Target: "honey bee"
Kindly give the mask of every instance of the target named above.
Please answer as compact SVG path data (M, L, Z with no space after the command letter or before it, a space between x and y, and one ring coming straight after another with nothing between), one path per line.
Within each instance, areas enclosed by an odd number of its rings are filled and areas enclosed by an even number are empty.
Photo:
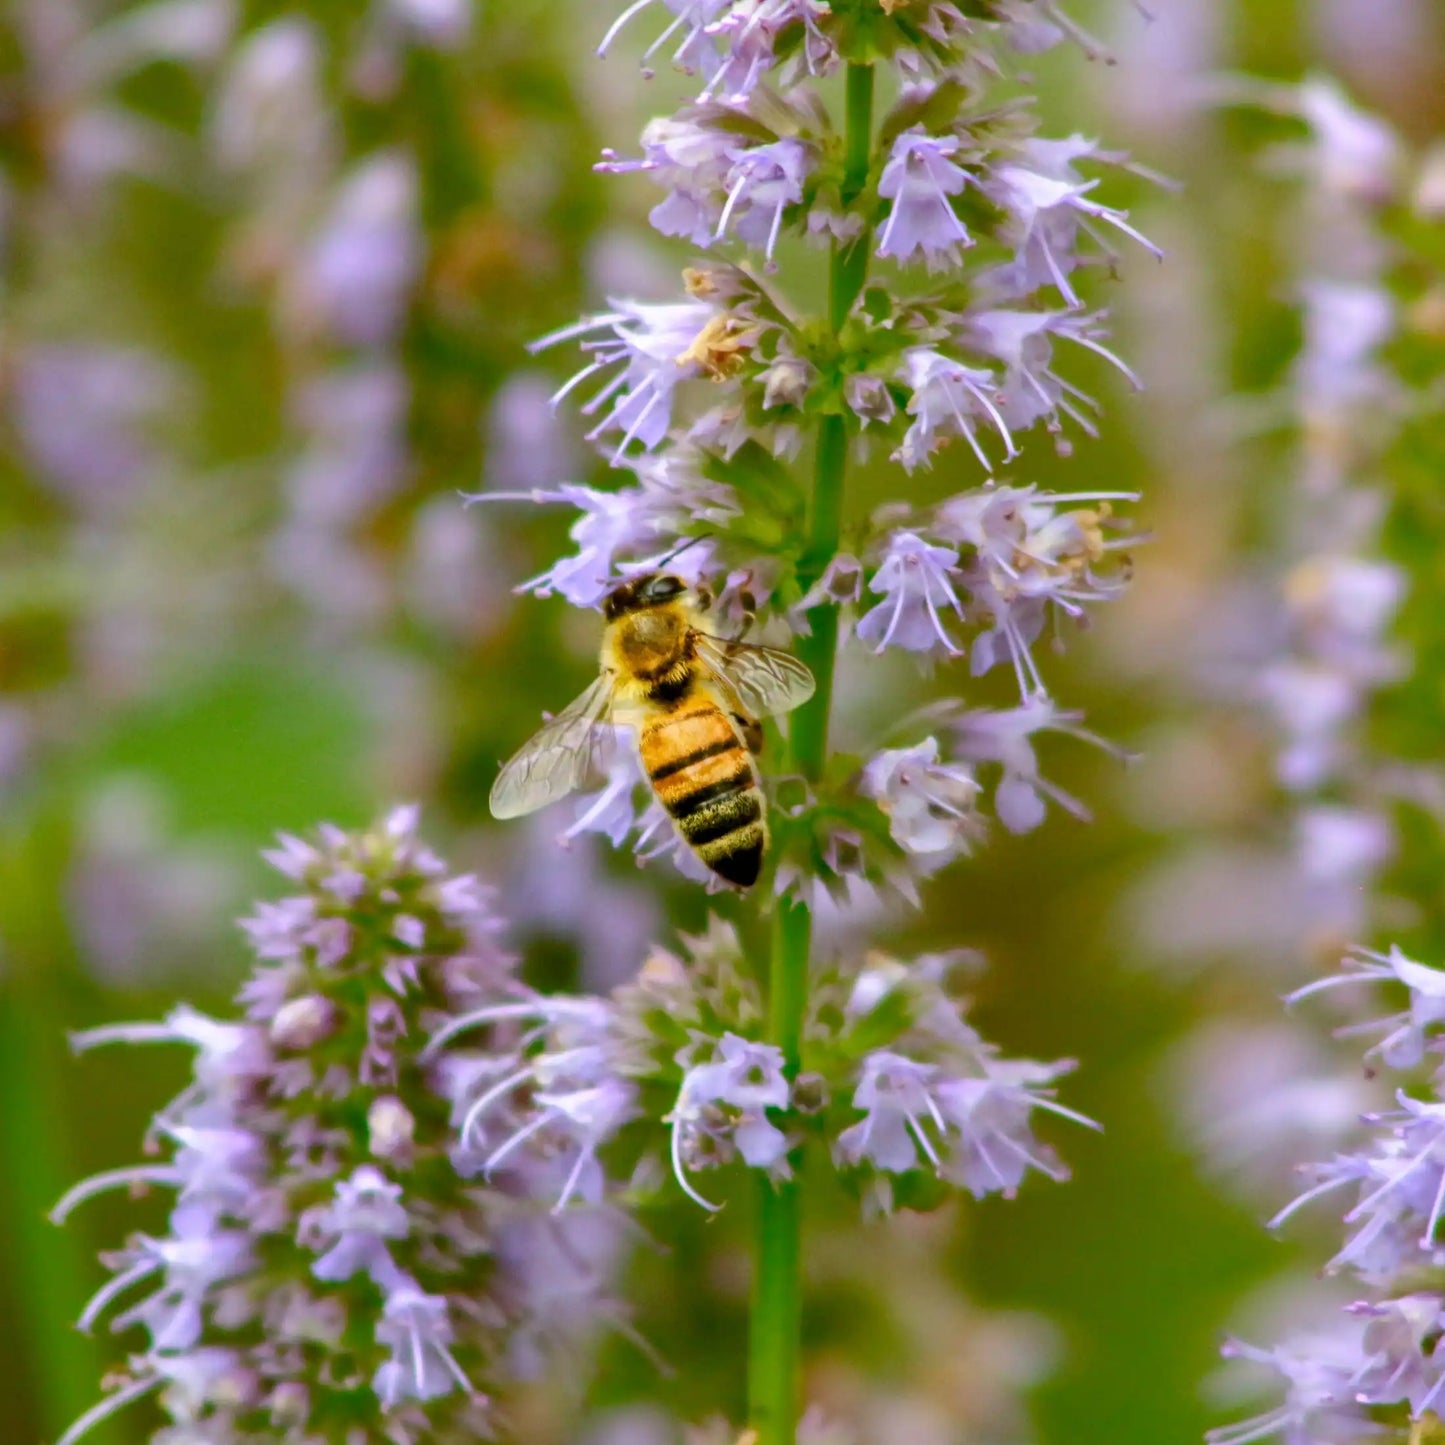
M761 717L789 712L812 696L815 681L807 667L782 650L718 637L707 626L708 597L666 571L650 571L621 583L605 598L599 677L581 696L555 716L503 766L490 795L491 813L500 819L524 815L567 795L598 771L596 750L605 736L601 723L632 727L648 782L684 841L712 872L743 890L757 881L767 843L765 809L755 757L762 747Z

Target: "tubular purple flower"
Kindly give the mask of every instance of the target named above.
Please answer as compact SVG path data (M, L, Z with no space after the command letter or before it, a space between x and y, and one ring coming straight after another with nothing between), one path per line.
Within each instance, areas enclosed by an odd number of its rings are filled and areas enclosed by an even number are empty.
M721 48L720 62L701 92L703 96L716 95L733 102L747 98L779 60L776 48L780 40L797 26L802 29L802 43L794 50L794 70L816 78L830 73L837 63L837 54L821 25L832 16L826 0L737 0L707 30Z
M663 234L685 237L703 249L731 233L763 251L770 266L787 209L802 201L805 183L817 165L816 147L788 134L767 142L756 134L760 124L746 110L707 105L675 118L657 118L642 132L643 158L636 161L620 159L610 150L596 169L617 173L643 171L670 193L649 215L652 225Z
M317 320L342 341L373 347L394 339L403 318L409 289L422 256L415 213L417 181L413 162L400 152L385 152L364 160L341 184L327 220L314 239L297 275L294 302L304 320Z
M1094 414L1100 409L1097 400L1051 370L1052 350L1049 337L1068 339L1105 359L1138 390L1143 385L1130 367L1102 343L1105 333L1100 315L1061 311L1030 312L1007 310L991 310L966 313L959 335L963 343L1003 362L1006 370L994 400L1009 427L1022 430L1043 419L1052 431L1060 431L1059 412L1071 418L1090 438L1098 435Z
M1226 1357L1246 1359L1269 1367L1286 1378L1288 1394L1283 1406L1236 1425L1207 1432L1207 1445L1245 1445L1279 1436L1289 1445L1312 1445L1316 1442L1345 1442L1358 1439L1368 1422L1359 1404L1356 1377L1364 1328L1352 1322L1334 1332L1294 1340L1287 1346L1268 1351L1231 1339L1221 1350Z
M554 405L592 376L617 367L614 375L582 408L584 416L602 413L602 419L587 436L592 441L611 431L623 433L612 454L613 465L621 465L631 443L636 440L649 452L663 441L671 424L673 393L679 381L704 374L702 363L686 356L699 335L719 316L715 308L705 300L663 304L613 301L614 310L559 331L534 344L534 352L599 331L611 332L611 336L582 344L595 358L552 397Z
M409 1214L400 1202L403 1190L370 1165L359 1167L349 1179L336 1181L334 1202L317 1213L312 1226L325 1250L311 1267L316 1278L328 1281L345 1281L362 1272L384 1288L400 1276L386 1241L406 1237L410 1230Z
M877 254L906 262L920 251L930 270L941 270L958 263L961 249L973 245L972 239L955 212L949 198L962 192L970 176L949 158L960 150L960 141L954 136L937 137L910 130L896 139L878 185L879 195L893 202L878 241Z
M733 166L737 139L725 130L685 117L659 117L649 121L642 135L643 158L635 161L620 159L610 150L596 169L613 173L644 172L669 193L650 213L650 222L661 234L686 238L695 246L706 247L715 239L725 197L729 189L728 178Z
M731 222L739 237L762 250L770 266L786 209L802 200L804 182L811 168L811 152L800 141L786 139L749 149L733 148L733 164L726 178L727 198L718 221L715 239L724 237Z
M912 393L906 411L914 418L895 457L910 471L928 463L950 434L964 437L985 471L991 473L994 467L977 440L975 423L984 419L996 429L1005 445L1005 461L1018 455L1009 428L993 397L998 385L991 371L967 366L927 346L906 351L900 376Z
M1396 331L1397 320L1394 299L1376 282L1348 282L1318 277L1307 280L1302 289L1305 335L1294 369L1293 387L1306 424L1327 424L1335 418L1364 412L1390 402L1399 386L1380 363L1378 351Z
M881 1049L865 1058L862 1073L852 1099L853 1108L863 1111L864 1118L837 1136L838 1157L853 1165L868 1160L876 1169L900 1174L919 1166L919 1150L936 1169L939 1164L938 1153L924 1125L931 1118L940 1134L945 1126L930 1091L936 1069Z
M1001 237L1016 249L1015 261L990 273L986 280L999 298L1021 297L1052 284L1071 308L1082 304L1069 278L1080 262L1076 244L1078 232L1084 229L1109 255L1109 248L1094 223L1101 222L1130 237L1158 258L1163 253L1128 222L1127 213L1088 198L1100 182L1081 178L1072 167L1073 160L1096 153L1092 144L1076 137L1068 141L1050 142L1033 139L1022 143L1020 159L993 167L979 184L986 195L1005 211L1008 218Z
M949 608L961 619L963 611L952 580L959 553L926 542L914 532L900 531L889 536L883 559L868 584L869 591L884 598L858 621L856 632L858 639L880 653L890 645L921 654L957 656L960 652L943 625L942 611Z
M1060 1181L1068 1175L1051 1150L1034 1139L1029 1125L1033 1109L1042 1108L1094 1129L1096 1123L1054 1102L1047 1086L1073 1064L1042 1065L1028 1061L1002 1062L964 1026L956 1039L932 1038L924 1046L938 1053L940 1062L930 1063L915 1057L916 1045L907 1052L879 1049L864 1057L850 1103L865 1116L838 1135L833 1149L839 1164L850 1167L866 1166L886 1174L906 1173L926 1163L934 1173L980 1197L995 1192L1012 1195L1031 1168ZM946 1012L936 1022L957 1019Z
M1384 120L1354 105L1336 80L1316 74L1295 85L1272 84L1244 77L1224 89L1224 101L1297 117L1310 130L1309 144L1291 143L1277 147L1273 158L1279 168L1298 175L1326 197L1354 206L1373 207L1389 201L1397 192L1404 164L1404 150L1399 136Z
M392 1349L392 1357L376 1370L371 1387L387 1407L394 1408L406 1399L429 1401L458 1390L473 1396L474 1388L450 1348L456 1335L448 1317L448 1302L444 1297L424 1294L412 1283L403 1281L388 1293L376 1334L378 1342Z
M652 558L672 549L664 544L682 528L698 524L723 524L738 513L730 488L698 477L679 454L671 453L636 465L638 484L613 493L573 484L519 494L502 492L475 494L469 501L527 501L540 505L571 505L582 514L568 531L579 551L519 586L544 597L556 592L578 607L597 607L626 572L645 569ZM710 558L711 544L701 540L673 565L678 572L701 574Z
M1033 1109L1043 1108L1095 1129L1094 1122L1052 1101L1041 1088L1072 1068L1072 1063L1045 1065L1024 1061L994 1064L988 1078L954 1078L941 1081L936 1094L938 1110L959 1133L959 1144L943 1172L978 1199L995 1191L1011 1198L1031 1168L1061 1183L1069 1173L1051 1150L1032 1139L1028 1126Z
M1445 972L1417 962L1407 957L1396 945L1384 953L1361 948L1352 949L1343 960L1344 971L1326 977L1292 992L1284 1000L1291 1005L1322 991L1344 985L1375 981L1398 982L1408 989L1409 1006L1406 1011L1366 1023L1350 1025L1336 1032L1344 1037L1383 1030L1385 1036L1368 1050L1365 1058L1378 1057L1388 1068L1404 1070L1418 1066L1425 1059L1427 1032L1445 1023Z
M146 433L174 402L177 378L155 357L138 350L51 343L27 346L17 354L9 404L19 441L39 474L68 500L89 509L109 509L132 493L161 463Z
M1052 607L1078 618L1086 604L1118 596L1125 578L1102 573L1100 563L1129 544L1126 539L1109 539L1105 533L1114 494L1045 495L1032 489L999 488L960 496L939 506L932 529L936 534L974 549L960 564L959 575L977 613L991 621L992 627L976 636L971 652L971 671L979 676L1006 658L1013 664L1024 702L1047 691L1030 651ZM1090 500L1099 504L1092 508L1060 509L1059 503Z
M671 1124L671 1157L674 1176L686 1195L712 1213L719 1207L698 1194L687 1178L688 1172L729 1162L735 1152L748 1167L761 1170L775 1178L789 1178L791 1171L787 1159L789 1144L786 1134L767 1118L767 1109L787 1109L791 1091L783 1073L783 1056L777 1046L753 1043L727 1031L718 1040L696 1040L679 1053L677 1061L684 1069L675 1105L665 1120Z
M1047 730L1069 735L1125 757L1102 738L1078 726L1081 713L1061 711L1052 699L1038 694L1012 709L961 709L949 719L952 747L960 757L974 763L998 764L1003 772L992 795L995 811L1006 828L1015 833L1029 832L1043 821L1048 799L1082 821L1090 820L1089 810L1075 797L1042 777L1032 737Z
M883 751L874 756L863 768L861 791L873 799L888 818L891 836L906 853L919 855L939 865L965 852L982 830L973 806L979 790L970 770L962 764L940 763L938 739L931 737L910 748Z

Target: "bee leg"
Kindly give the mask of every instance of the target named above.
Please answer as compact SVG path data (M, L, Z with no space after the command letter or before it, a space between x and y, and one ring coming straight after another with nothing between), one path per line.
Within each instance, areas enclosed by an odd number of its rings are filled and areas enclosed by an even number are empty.
M756 756L761 754L764 748L765 736L761 723L756 719L741 713L734 712L733 717L743 741L751 753Z
M733 641L740 641L744 639L756 621L757 602L755 597L749 590L743 590L738 593L738 598L742 611L742 627Z

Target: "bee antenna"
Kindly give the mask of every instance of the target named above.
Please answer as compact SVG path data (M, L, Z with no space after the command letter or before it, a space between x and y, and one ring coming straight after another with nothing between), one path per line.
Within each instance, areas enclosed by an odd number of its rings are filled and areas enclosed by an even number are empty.
M660 569L666 566L687 550L694 546L711 539L711 533L703 533L696 536L684 538L679 544L661 558L656 565Z

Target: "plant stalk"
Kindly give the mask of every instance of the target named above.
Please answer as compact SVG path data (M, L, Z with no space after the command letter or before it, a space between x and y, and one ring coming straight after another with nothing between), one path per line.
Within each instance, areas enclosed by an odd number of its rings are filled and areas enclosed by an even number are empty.
M759 1180L755 1221L755 1270L750 1325L748 1384L750 1421L760 1445L795 1445L798 1415L801 1306L801 1198L796 1177L780 1184ZM797 1073L807 998L812 919L806 904L780 899L775 912L768 982L768 1039L782 1050L789 1079ZM838 609L829 603L808 612L809 635L798 640L798 655L813 672L817 688L811 700L793 714L790 731L790 767L812 783L821 778L826 762L838 629ZM841 414L824 416L818 433L808 547L799 569L799 582L805 589L818 579L838 548L847 457L847 422ZM871 157L874 77L871 65L849 64L846 82L844 202L851 202L866 188ZM836 334L844 324L866 281L872 228L866 227L849 244L835 244L830 260L829 321Z

